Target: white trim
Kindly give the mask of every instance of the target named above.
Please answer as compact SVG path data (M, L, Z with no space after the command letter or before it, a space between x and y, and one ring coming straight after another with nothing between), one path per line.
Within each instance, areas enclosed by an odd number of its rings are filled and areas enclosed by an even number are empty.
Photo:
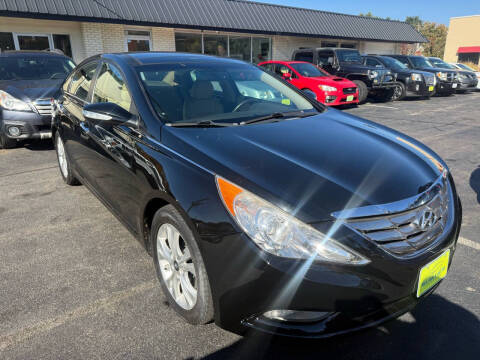
M125 28L124 31L124 47L126 52L128 52L128 41L131 40L148 41L148 45L149 51L152 51L152 33L150 29L138 28ZM129 36L128 31L139 31L148 32L149 35L130 35Z
M465 18L480 17L480 14L476 15L469 15L465 16L451 17L450 20L453 19Z
M14 45L16 50L23 50L20 47L18 37L21 36L30 36L43 37L47 37L49 45L49 49L52 50L54 49L53 35L50 33L51 34L45 33L22 33L12 32L13 37L14 41Z

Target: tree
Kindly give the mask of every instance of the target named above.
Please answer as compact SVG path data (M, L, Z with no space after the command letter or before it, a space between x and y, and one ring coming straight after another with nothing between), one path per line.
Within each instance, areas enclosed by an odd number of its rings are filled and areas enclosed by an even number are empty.
M391 18L389 17L383 18L376 16L374 16L369 10L369 12L364 14L362 13L359 14L359 16L369 17L372 18L382 19L391 20Z
M424 49L423 54L425 56L430 56L443 58L447 35L448 31L448 27L443 24L439 24L432 22L423 22L421 29L421 33L429 42L423 45Z

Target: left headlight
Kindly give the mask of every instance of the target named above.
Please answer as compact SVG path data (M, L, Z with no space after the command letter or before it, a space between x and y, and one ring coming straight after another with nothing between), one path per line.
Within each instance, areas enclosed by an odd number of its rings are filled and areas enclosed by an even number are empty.
M313 258L322 261L355 265L362 265L369 262L366 258L349 248L297 219L276 206L224 179L217 176L216 180L219 193L227 209L239 225L252 240L262 249L277 256L291 258L302 259Z
M411 80L414 81L422 81L422 75L418 73L412 73L411 76Z
M326 85L319 85L318 87L322 90L327 92L330 91L336 91L339 90L335 87L330 86Z
M447 73L443 72L437 72L436 74L439 79L445 81L447 80Z
M14 97L8 93L4 91L0 90L0 106L5 109L7 110L18 111L32 111L32 110L29 105L25 102Z

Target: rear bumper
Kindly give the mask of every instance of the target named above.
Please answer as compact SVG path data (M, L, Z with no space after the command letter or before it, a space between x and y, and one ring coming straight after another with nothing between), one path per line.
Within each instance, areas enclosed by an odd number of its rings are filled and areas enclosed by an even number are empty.
M52 137L51 126L51 116L47 115L43 116L33 112L15 112L2 110L1 114L3 118L0 122L0 129L8 138L21 140L24 139L46 139ZM13 136L9 131L9 127L15 127L20 130L20 134L17 136Z

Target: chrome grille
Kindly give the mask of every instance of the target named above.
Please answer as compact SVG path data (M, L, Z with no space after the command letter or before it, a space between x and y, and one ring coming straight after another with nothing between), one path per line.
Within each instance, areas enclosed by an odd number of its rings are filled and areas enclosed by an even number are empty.
M367 239L374 242L387 251L397 256L406 257L412 256L432 245L450 226L453 221L452 193L445 173L430 186L428 190L414 197L393 203L346 210L332 214L337 218L341 219L345 225L360 234Z
M52 113L52 106L51 99L39 99L34 102L33 105L38 113L41 115L51 115Z

